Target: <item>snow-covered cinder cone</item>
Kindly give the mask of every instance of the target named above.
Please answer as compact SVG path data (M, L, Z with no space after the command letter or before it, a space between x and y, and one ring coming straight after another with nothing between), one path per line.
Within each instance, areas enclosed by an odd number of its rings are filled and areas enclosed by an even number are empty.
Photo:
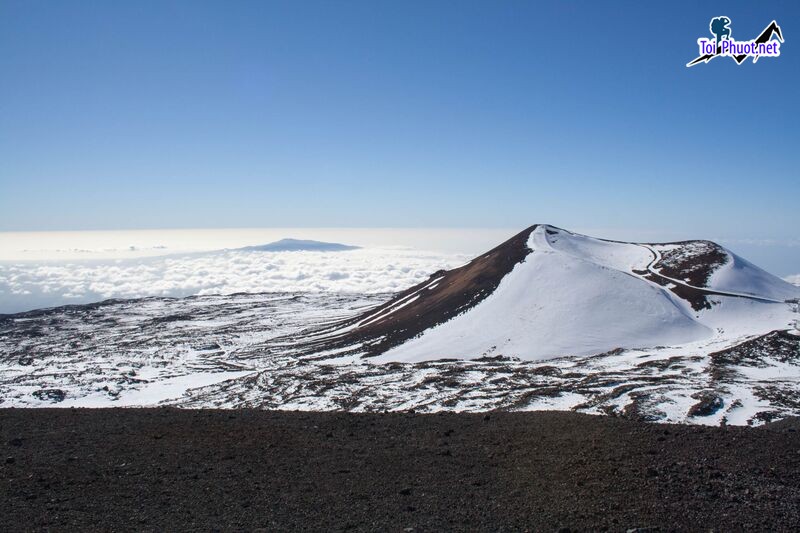
M588 237L548 225L534 225L462 267L434 274L429 280L397 295L385 304L315 336L308 349L343 350L350 345L354 352L381 361L413 362L446 358L469 359L500 355L528 360L597 354L619 348L643 348L705 341L722 337L741 338L790 327L785 300L800 297L800 288L785 282L711 241L690 241L660 244L630 243Z

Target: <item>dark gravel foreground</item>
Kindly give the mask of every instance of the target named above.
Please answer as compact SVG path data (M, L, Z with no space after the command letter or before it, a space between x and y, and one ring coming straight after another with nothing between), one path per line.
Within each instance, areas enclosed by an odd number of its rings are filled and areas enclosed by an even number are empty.
M630 530L795 530L800 524L800 433L795 422L782 422L763 428L715 428L649 424L620 419L560 412L420 415L152 409L0 409L0 507L2 530L93 530L136 531L215 530L320 531L357 530L408 531L477 530L489 531Z

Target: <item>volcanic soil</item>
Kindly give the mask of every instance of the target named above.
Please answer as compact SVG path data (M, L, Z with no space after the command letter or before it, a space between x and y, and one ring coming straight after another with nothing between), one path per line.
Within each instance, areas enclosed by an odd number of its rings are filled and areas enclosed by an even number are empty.
M372 414L160 409L0 409L0 524L1 530L232 531L596 531L680 531L795 530L800 522L800 425L792 419L758 428L650 424L623 419L559 412L460 414Z

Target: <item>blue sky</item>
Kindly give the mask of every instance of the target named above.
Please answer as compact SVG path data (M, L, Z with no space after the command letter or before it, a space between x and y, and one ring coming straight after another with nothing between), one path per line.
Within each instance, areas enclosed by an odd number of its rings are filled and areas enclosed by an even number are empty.
M296 226L421 227L522 227L542 221L568 228L630 228L692 237L797 240L800 224L798 57L793 23L800 20L797 2L576 2L247 2L54 2L0 0L0 231L21 230ZM727 57L688 69L684 65L697 55L696 38L708 36L709 19L722 14L731 18L734 39L753 38L774 18L786 37L781 57L737 66Z

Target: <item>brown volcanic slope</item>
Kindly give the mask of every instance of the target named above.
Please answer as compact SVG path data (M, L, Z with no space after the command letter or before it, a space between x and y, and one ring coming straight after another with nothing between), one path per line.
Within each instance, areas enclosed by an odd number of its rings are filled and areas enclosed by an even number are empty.
M362 343L367 356L377 355L412 338L427 329L447 321L477 304L493 292L505 276L530 253L527 243L529 235L537 226L533 225L486 253L474 259L464 266L448 271L437 271L427 280L398 294L384 304L347 321L313 333L321 339L308 343L306 352L312 352L316 349L335 349ZM385 316L381 315L396 306L401 306ZM331 332L348 329L339 335Z
M668 277L685 281L689 284L696 287L706 287L713 272L731 260L724 248L711 241L700 240L702 241L685 241L662 244L653 246L664 246L677 245L681 247L668 251L661 251L661 259L653 267L662 274ZM687 247L691 253L686 253Z

